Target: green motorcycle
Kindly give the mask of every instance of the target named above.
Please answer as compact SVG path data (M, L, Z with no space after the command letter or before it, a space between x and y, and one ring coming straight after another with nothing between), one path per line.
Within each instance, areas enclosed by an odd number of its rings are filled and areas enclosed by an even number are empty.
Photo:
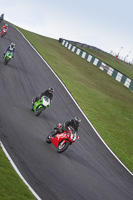
M35 116L39 116L43 110L44 111L46 108L50 107L50 101L49 97L45 96L42 96L41 99L40 99L37 101L36 102L34 97L33 96L32 103L32 109L35 113Z
M10 63L10 61L13 57L13 52L7 51L5 55L4 56L4 63L6 66L9 61Z

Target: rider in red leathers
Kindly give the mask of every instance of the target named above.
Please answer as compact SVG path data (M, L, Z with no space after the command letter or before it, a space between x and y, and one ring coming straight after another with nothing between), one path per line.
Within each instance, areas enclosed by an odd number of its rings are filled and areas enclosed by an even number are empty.
M1 29L1 30L5 29L8 30L8 24L5 24Z

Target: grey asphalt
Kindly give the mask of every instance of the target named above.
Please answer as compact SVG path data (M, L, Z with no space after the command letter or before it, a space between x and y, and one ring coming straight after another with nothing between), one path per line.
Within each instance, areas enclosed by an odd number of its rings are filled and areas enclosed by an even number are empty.
M59 81L52 72L22 36L12 25L9 25L9 30L7 34L4 38L0 38L0 139L23 176L30 185L40 197L43 200L126 200L133 200L133 178L129 172L121 165L105 146L96 134ZM83 119L79 129L79 140L69 147L65 153L58 154L54 146L45 142L47 136L59 122L63 123L76 115ZM31 101L33 96L37 96L48 87L52 87L55 89L53 101L50 108L46 110L39 116L36 118L31 110ZM3 63L3 53L7 46L12 42L16 43L16 55L6 67ZM3 22L0 25L2 26Z

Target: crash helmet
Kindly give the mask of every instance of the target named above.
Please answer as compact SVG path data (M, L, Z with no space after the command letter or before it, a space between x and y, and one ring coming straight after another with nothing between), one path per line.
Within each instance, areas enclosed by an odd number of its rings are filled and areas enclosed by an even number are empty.
M48 89L49 93L53 93L54 91L54 89L52 88L50 88Z
M11 43L11 48L15 48L15 44L13 43Z
M8 24L5 24L5 27L8 27Z
M73 120L74 122L74 123L76 126L79 125L80 121L81 123L81 120L77 115L76 118L75 116Z

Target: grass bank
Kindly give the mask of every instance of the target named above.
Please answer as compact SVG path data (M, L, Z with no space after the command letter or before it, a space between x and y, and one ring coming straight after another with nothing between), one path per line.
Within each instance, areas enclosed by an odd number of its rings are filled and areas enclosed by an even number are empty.
M66 48L60 44L57 40L42 36L22 29L17 27L25 36L49 64L58 75L64 83L76 100L82 109L101 136L108 145L115 153L124 164L133 172L133 122L132 124L133 116L133 93L127 88L99 69ZM103 53L104 58L104 62L105 62L111 65L107 56ZM113 61L113 67L117 69L117 62ZM129 71L127 67L126 71ZM80 98L82 95L82 99Z
M58 41L50 38L44 37L17 27L25 36L49 64L58 75L72 94L84 112L88 117L91 122L104 140L120 159L133 173L133 122L133 93L127 88L90 63L78 56L73 53L60 44ZM24 184L11 166L9 162L5 156L1 148L0 149L0 200L34 200L35 198ZM108 57L103 53L104 59L103 61L111 65ZM112 67L117 68L114 63ZM129 73L130 74L129 69L126 69ZM97 54L97 51L92 53ZM126 73L127 77L129 75ZM82 99L79 97L82 96Z
M4 153L2 149L0 147L0 200L34 200L36 199L31 193L28 188L22 181L18 175L17 175L7 158L6 158Z
M99 51L93 50L94 49L80 48L83 50L87 52L95 57L99 58L101 60L112 67L124 74L128 77L133 80L133 65L125 62L119 59L115 60L114 56L111 55L107 53Z

